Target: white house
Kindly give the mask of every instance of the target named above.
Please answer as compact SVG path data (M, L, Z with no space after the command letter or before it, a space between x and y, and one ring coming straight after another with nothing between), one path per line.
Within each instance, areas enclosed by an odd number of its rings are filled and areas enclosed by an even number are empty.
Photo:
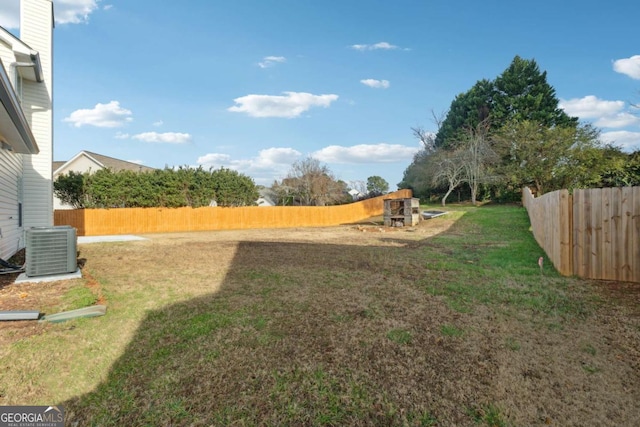
M365 196L367 196L366 195L355 189L350 189L348 192L348 193L352 198L353 200L357 200Z
M21 0L20 38L0 26L0 258L6 259L24 247L24 229L35 226L53 226L52 187L53 118L52 109L52 84L53 72L52 59L53 37L53 5L51 0Z
M93 173L103 169L109 169L115 172L127 170L138 172L149 172L155 169L135 163L118 159L89 151L83 150L68 161L57 161L53 162L53 182L61 175L67 174L72 171L78 173ZM54 194L53 203L54 209L73 209L71 205L63 204Z
M275 206L276 204L275 202L276 198L275 194L268 188L262 188L258 190L259 192L259 197L256 203L259 206L269 207L270 206Z

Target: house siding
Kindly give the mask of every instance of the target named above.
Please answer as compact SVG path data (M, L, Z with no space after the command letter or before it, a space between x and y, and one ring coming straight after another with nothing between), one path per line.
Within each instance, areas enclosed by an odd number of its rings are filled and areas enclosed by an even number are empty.
M0 258L5 260L9 258L21 248L22 244L22 234L23 228L19 227L18 214L19 177L22 175L22 155L13 153L4 149L0 149ZM10 46L0 40L0 59L11 82L15 87L15 68L11 66L15 61L15 56Z
M19 227L18 208L18 203L20 191L18 187L19 183L19 178L22 172L22 162L21 155L12 153L6 150L0 149L0 185L0 258L7 259L23 246L22 233L23 228Z
M10 65L15 62L15 57L13 52L10 47L6 45L3 41L0 41L0 60L3 64L6 72L13 86L15 86L15 75L13 67Z
M22 103L24 111L40 150L38 155L23 155L24 224L25 228L36 226L53 226L53 211L52 172L53 150L52 89L53 17L51 0L21 0L21 40L39 53L43 73L44 83L23 81L23 98Z

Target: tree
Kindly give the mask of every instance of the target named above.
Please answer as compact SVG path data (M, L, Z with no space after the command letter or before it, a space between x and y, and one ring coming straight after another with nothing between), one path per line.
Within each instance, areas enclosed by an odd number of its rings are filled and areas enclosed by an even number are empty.
M461 141L458 145L461 151L460 160L463 164L465 181L470 187L472 204L476 205L478 192L480 184L488 183L496 179L489 174L489 169L497 162L498 157L492 148L488 140L489 121L486 119L473 128L467 129Z
M435 192L440 192L434 186L439 186L439 184L434 184L432 177L432 170L428 162L434 151L423 149L415 153L412 163L404 170L402 181L397 184L398 188L403 189L411 189L414 196L427 199Z
M568 177L575 175L579 166L576 155L583 150L594 148L599 144L596 131L591 126L567 127L548 127L543 124L533 121L513 121L502 128L501 132L495 136L496 145L502 156L502 172L510 182L516 186L533 186L539 195L561 188L566 185Z
M316 158L308 157L293 164L287 176L280 182L276 181L271 189L279 196L279 205L283 197L289 198L292 204L308 206L322 206L344 202L347 192L346 183L337 180L333 175L326 165L322 165Z
M244 206L251 206L255 204L259 196L258 190L254 182L251 178L236 171L224 168L211 171L211 184L215 194L215 200L219 206L233 207Z
M462 149L448 150L440 148L428 157L426 167L432 170L431 180L434 185L442 184L446 186L447 190L441 200L442 206L445 206L446 200L453 190L463 183L465 178L465 165L464 158L465 154Z
M60 175L53 184L54 194L59 198L62 203L70 205L75 209L80 209L85 207L85 185L84 187L85 178L83 174L72 171L69 171L69 173Z
M222 168L218 170L205 170L201 167L195 168L183 166L176 168L167 168L144 173L125 171L114 172L109 169L102 169L92 174L84 174L72 173L60 176L54 183L56 194L64 203L68 203L77 208L157 207L198 207L209 206L212 200L216 200L219 206L244 206L254 204L259 196L257 189L252 179L235 171Z
M448 148L457 141L460 141L461 133L466 129L474 129L482 122L486 121L489 115L491 109L495 91L494 82L484 79L477 82L468 92L460 94L452 101L451 105L445 117L441 122L434 140L434 146Z
M578 119L567 115L559 106L559 102L555 94L555 90L547 81L547 71L541 72L535 60L527 60L516 55L508 68L494 81L495 90L490 113L492 121L500 127L508 122L519 121L533 121L547 127L562 126L560 127L574 126L578 125Z
M366 187L368 195L380 195L388 193L389 189L389 185L387 181L381 177L376 175L377 176L372 176L368 177Z
M555 94L555 90L547 81L547 72L541 72L535 60L527 60L516 55L508 68L493 81L481 79L468 91L457 96L452 102L448 112L435 138L435 147L446 147L461 139L461 133L468 129L476 128L481 122L489 119L491 124L489 134L500 129L509 122L528 120L537 122L547 127L560 126L577 126L578 119L567 115L559 106L559 101Z

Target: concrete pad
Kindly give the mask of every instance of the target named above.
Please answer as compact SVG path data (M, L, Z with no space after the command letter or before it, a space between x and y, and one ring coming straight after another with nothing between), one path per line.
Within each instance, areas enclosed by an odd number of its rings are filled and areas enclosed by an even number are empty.
M75 272L71 273L61 274L42 276L38 276L30 277L25 274L27 273L21 273L16 279L14 283L16 284L25 283L35 283L55 281L65 280L76 279L82 278L81 270L77 269Z
M77 236L77 243L80 244L91 243L110 242L131 241L148 240L148 239L141 237L133 235L106 235L102 236Z

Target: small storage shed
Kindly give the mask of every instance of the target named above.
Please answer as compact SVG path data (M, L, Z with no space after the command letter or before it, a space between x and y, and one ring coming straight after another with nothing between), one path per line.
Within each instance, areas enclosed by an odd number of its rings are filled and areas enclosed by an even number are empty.
M419 203L419 198L402 198L398 199L384 199L384 226L414 226L418 224L420 220Z

